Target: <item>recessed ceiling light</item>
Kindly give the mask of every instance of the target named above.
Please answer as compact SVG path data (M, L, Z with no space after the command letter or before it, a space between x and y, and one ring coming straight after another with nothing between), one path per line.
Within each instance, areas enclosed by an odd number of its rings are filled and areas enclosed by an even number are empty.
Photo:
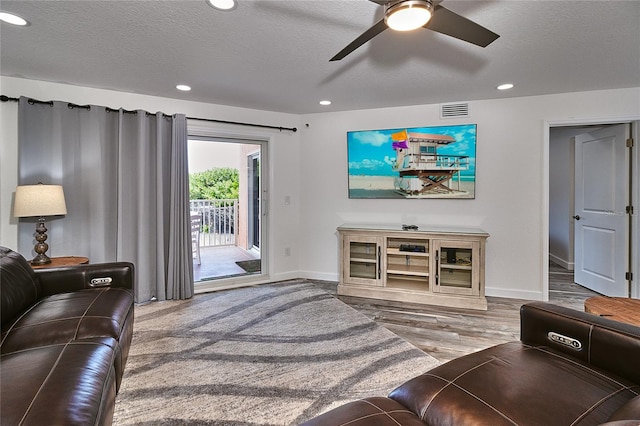
M30 23L23 18L17 15L7 12L0 12L0 21L8 23L13 25L20 26L26 26Z
M506 90L510 89L514 87L514 85L510 83L505 83L507 84L502 84L498 86L497 87L498 90Z
M187 85L180 84L176 86L176 89L183 91L190 91L191 89L191 87Z
M206 3L216 9L224 11L230 11L236 9L238 4L236 0L206 0Z
M321 105L326 106L331 105L332 102L329 100L322 100L318 103Z

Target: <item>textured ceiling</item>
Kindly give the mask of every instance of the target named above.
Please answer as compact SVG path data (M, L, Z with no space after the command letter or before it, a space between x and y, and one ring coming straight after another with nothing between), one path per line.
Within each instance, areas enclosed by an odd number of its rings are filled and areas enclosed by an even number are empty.
M485 49L424 29L402 34L389 29L341 61L329 63L330 58L379 19L383 8L367 0L330 1L326 0L241 0L237 10L223 13L206 5L205 1L99 1L1 1L0 9L17 13L32 23L24 29L1 23L0 36L0 71L3 75L273 111L305 113L449 102L640 86L640 1L471 1L445 0L442 5L500 34L500 38ZM497 92L496 85L510 81L517 86L508 92ZM194 89L187 93L177 92L175 84L186 83ZM334 102L327 108L317 104L323 98Z

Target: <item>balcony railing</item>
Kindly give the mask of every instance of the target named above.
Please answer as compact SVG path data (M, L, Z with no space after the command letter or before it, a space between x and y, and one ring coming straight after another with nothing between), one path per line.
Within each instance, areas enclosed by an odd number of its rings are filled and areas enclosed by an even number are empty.
M192 213L199 213L202 217L202 223L200 235L200 247L235 245L237 244L238 224L238 199L224 199L222 200L190 200L190 209Z

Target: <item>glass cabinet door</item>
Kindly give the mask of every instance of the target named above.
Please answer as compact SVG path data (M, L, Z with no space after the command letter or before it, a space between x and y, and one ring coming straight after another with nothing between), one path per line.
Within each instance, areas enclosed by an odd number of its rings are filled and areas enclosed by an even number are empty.
M381 242L379 238L364 237L358 236L347 236L344 241L345 246L344 249L345 256L344 263L344 278L345 282L357 284L381 285L381 267Z
M436 280L436 289L441 293L446 293L466 295L475 295L479 294L479 275L476 258L479 248L479 243L474 242L456 241L438 241L436 253L436 267L437 271Z

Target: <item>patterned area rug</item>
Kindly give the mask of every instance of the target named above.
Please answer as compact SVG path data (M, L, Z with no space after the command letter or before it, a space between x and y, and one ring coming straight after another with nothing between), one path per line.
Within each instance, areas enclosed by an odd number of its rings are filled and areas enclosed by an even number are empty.
M297 280L287 282L200 295L188 301L158 302L136 307L133 341L122 385L115 406L114 425L296 425L343 403L368 396L384 396L398 385L438 364L436 360L309 282Z

